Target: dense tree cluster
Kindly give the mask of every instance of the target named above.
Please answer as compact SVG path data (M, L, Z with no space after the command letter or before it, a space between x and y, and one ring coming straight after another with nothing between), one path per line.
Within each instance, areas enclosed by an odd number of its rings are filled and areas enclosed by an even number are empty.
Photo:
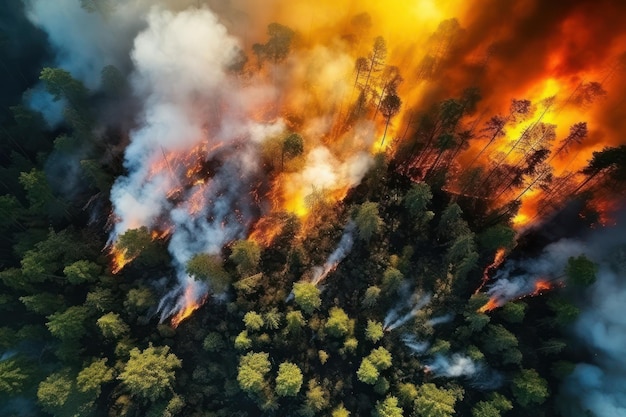
M36 401L34 416L252 416L257 415L423 417L549 416L554 400L550 397L576 358L566 345L562 328L576 318L579 309L562 293L524 302L515 300L488 314L477 310L489 300L476 291L496 249L512 250L516 236L510 221L516 204L493 211L483 203L486 190L512 196L513 204L531 187L554 187L555 180L544 163L588 136L585 123L575 124L551 157L546 144L556 140L554 126L543 122L524 132L509 151L520 155L514 164L501 159L488 168L467 164L458 181L447 177L457 156L479 132L488 139L477 157L490 151L492 143L507 129L525 118L534 104L526 100L513 100L508 114L491 116L482 127L467 129L461 118L474 111L481 93L469 87L459 97L443 100L421 115L395 155L380 153L367 177L337 205L312 197L312 214L305 225L288 213L274 215L283 232L268 246L248 238L231 242L220 255L194 254L185 266L188 274L224 297L210 300L175 329L156 314L163 289L156 278L174 275L164 239L154 239L147 228L130 229L120 237L115 248L133 261L119 274L114 274L106 251L107 201L112 179L123 172L121 152L95 136L92 113L100 98L62 69L44 68L40 78L52 96L65 103L65 123L52 134L38 113L18 105L2 122L0 172L0 230L2 234L0 268L0 400L10 402L20 398ZM344 123L349 126L361 118L383 117L386 131L403 104L397 89L403 80L397 67L388 65L386 40L378 35L367 54L356 61L354 88L358 95ZM575 191L588 191L592 185L617 187L625 181L625 146L596 151ZM421 64L419 78L427 81L439 68L462 31L455 19L441 23ZM275 22L268 27L268 42L252 46L258 66L278 64L287 58L298 34ZM346 223L356 224L354 248L320 286L309 279L310 271L335 249ZM53 155L80 159L80 178L75 193L65 194L46 169L45 160ZM570 259L564 274L577 287L593 284L597 266L582 256ZM280 171L304 153L304 141L292 131L279 141ZM438 361L467 360L484 371L457 375L437 366ZM118 87L109 94L127 94L115 68L103 69L103 84ZM369 16L359 15L353 21L355 39L367 33ZM109 2L83 1L85 9L105 13L112 7ZM577 100L584 104L601 92L591 86ZM430 302L415 308L428 294ZM558 357L561 367L550 370Z

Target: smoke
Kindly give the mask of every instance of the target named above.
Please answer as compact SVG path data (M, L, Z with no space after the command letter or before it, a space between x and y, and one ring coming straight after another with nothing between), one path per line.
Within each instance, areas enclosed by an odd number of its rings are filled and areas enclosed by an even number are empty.
M384 331L391 331L405 324L410 320L425 306L431 301L431 294L422 295L414 294L407 300L402 301L399 305L391 309L387 314L384 320L383 327ZM409 309L408 312L405 310Z
M454 314L450 313L442 316L434 317L428 320L427 324L434 327L434 326L450 322L454 319Z
M451 378L464 376L469 377L473 376L477 371L479 367L473 360L466 356L459 354L453 354L450 358L443 355L436 355L435 359L426 366L427 370L437 376L442 376Z
M414 354L419 355L424 354L430 346L430 343L425 341L419 341L415 335L409 334L404 334L401 338L402 341Z
M330 255L322 267L314 267L313 276L311 282L315 285L317 285L324 280L327 275L334 270L337 266L348 254L352 248L354 241L354 233L356 229L356 224L352 221L350 221L345 228L343 234L337 247Z
M619 417L626 416L626 366L624 360L626 356L626 289L623 284L623 280L626 275L626 236L622 217L617 227L601 229L587 239L585 254L599 265L596 282L586 290L583 301L580 306L582 311L572 330L574 335L590 355L587 363L579 363L562 385L560 406L563 413L570 416L587 416L589 411L598 417Z
M565 239L546 246L539 257L531 259L510 260L506 261L503 267L495 275L493 284L489 286L487 293L491 299L494 307L503 305L507 302L535 292L538 288L538 283L543 282L550 286L554 282L564 279L564 270L570 257L583 254L587 246L581 241Z

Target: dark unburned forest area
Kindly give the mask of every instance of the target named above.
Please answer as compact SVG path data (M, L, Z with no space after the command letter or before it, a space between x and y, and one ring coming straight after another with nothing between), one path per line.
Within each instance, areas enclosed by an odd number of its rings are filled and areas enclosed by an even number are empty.
M125 417L312 416L435 417L626 417L626 342L626 239L625 235L626 152L623 91L626 84L626 33L620 20L626 7L610 0L573 0L557 4L532 0L513 5L495 0L400 1L164 0L7 0L0 7L0 415L10 417Z

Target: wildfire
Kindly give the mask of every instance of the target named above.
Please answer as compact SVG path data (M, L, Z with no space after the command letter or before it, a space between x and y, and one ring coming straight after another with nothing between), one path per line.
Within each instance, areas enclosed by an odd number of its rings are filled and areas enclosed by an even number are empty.
M185 289L183 300L183 305L180 309L171 319L171 324L173 328L177 328L181 322L190 317L193 312L203 305L207 298L204 298L198 300L194 290L194 285L188 285Z
M548 281L540 279L540 280L536 281L534 285L534 291L529 295L531 296L535 296L540 295L544 292L549 290L553 288L553 285Z
M498 300L493 297L491 297L488 302L477 310L480 313L484 313L492 310L496 308L500 307L500 302L499 304Z
M488 302L477 310L478 312L483 313L493 310L505 304L513 299L522 299L526 297L533 297L541 295L547 291L551 290L556 287L562 286L562 283L549 281L545 279L540 278L533 283L532 290L512 298L503 296L493 293Z
M116 245L111 245L110 249L110 253L112 257L111 273L117 274L129 263L133 261L136 257L127 257L127 249L120 250Z
M500 248L496 251L493 262L487 266L484 270L482 280L480 286L476 289L475 294L481 291L484 286L489 280L489 273L497 268L501 265L505 258L506 254L506 248Z

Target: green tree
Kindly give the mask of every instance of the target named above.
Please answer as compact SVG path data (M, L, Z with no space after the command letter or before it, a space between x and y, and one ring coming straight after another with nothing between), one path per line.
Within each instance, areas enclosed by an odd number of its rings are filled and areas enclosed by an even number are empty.
M71 393L73 382L68 370L65 370L61 372L51 374L43 381L39 385L37 392L38 401L45 410L51 411L63 407Z
M549 299L547 303L551 310L555 313L554 322L559 326L564 326L570 324L575 321L580 313L580 309L568 300L562 297L554 297Z
M366 339L374 343L378 342L384 335L382 323L372 320L368 320L366 330L366 334L365 332Z
M333 409L331 415L331 417L349 417L351 413L344 407L343 403Z
M76 382L78 389L82 392L90 391L95 393L95 396L99 396L102 384L110 382L114 379L114 370L106 365L107 359L103 358L98 360L94 360L91 364L81 370L77 375Z
M86 330L84 326L88 311L86 307L82 306L72 306L62 312L55 313L47 317L48 321L46 325L51 334L62 340L71 341L80 339L85 334Z
M522 369L513 379L511 388L514 396L517 402L524 407L526 407L532 404L541 404L545 401L549 394L547 382L542 378L541 378L536 370L532 369Z
M427 183L422 182L420 183L414 184L404 197L404 205L411 217L418 218L422 217L425 214L433 196L430 187Z
M368 357L362 359L362 361L357 371L357 377L360 381L371 385L375 384L379 377L379 371L376 366L372 363Z
M146 400L155 401L164 396L167 392L171 391L173 383L175 379L175 370L181 367L182 363L180 359L170 351L169 346L155 347L151 345L141 352L138 348L133 348L130 352L130 358L126 364L118 377L128 389L132 395Z
M46 215L51 206L56 201L49 183L44 172L34 168L30 171L20 173L19 180L20 183L26 192L26 195L29 202L29 209L35 213Z
M384 401L379 401L376 403L376 407L371 416L378 417L403 417L403 409L398 406L398 399L393 396L387 396Z
M328 407L329 403L329 393L322 388L317 380L313 379L308 381L308 388L306 393L305 406L312 411L318 415L320 411L321 411Z
M258 267L260 260L261 252L257 243L249 240L238 240L232 246L232 251L229 259L235 263L240 276L247 276L255 273Z
M456 403L457 399L462 399L462 395L460 391L450 389L438 388L435 384L427 383L420 386L418 390L418 395L414 403L414 409L418 416L423 417L451 417L455 415L455 411L454 407Z
M265 327L272 330L276 330L280 328L282 320L282 314L278 310L278 309L274 307L268 311L263 315Z
M209 352L217 352L223 349L225 346L224 340L219 332L210 332L203 341L203 349Z
M29 374L26 367L21 364L20 361L14 358L0 360L0 394L4 393L10 396L15 396L23 390L25 384L29 377Z
M500 311L501 316L507 321L511 323L520 323L523 321L527 307L527 304L520 302L507 302Z
M73 78L69 72L62 69L45 67L41 72L40 78L44 83L49 93L53 96L55 100L59 100L65 98L73 108L78 109L82 108L87 97L88 91L81 82Z
M379 233L383 223L379 215L378 204L373 202L365 202L357 209L355 217L355 222L357 226L359 238L365 241L369 241L375 234Z
M295 34L294 31L287 27L277 23L272 23L268 25L267 31L269 36L268 42L264 44L257 43L252 46L253 51L257 56L260 65L263 61L267 59L274 63L278 63L286 58L290 51L292 41Z
M264 323L263 317L259 314L251 311L252 312L247 312L244 316L243 320L245 325L248 330L255 331L259 330L263 327Z
M137 262L150 266L154 266L164 261L168 257L160 246L158 242L153 240L150 232L147 227L143 226L136 229L130 229L120 235L115 245L118 250L124 252L127 259L136 259Z
M186 266L186 272L197 280L207 282L215 293L221 293L225 292L230 284L230 276L224 269L222 265L221 260L218 256L206 254L195 254L188 262Z
M305 313L310 314L321 305L320 291L314 284L307 282L296 282L293 286L294 301Z
M568 259L568 263L566 267L565 273L569 281L577 285L587 286L593 284L596 280L597 266L584 255L581 255L577 257L571 257Z
M490 253L502 248L510 250L515 246L516 242L515 243L516 231L506 225L498 224L487 229L480 234L478 238L478 242L482 249Z
M379 370L384 370L390 368L392 364L392 356L388 350L381 346L377 348L372 350L368 357L369 361Z
M293 334L298 334L306 323L305 319L300 311L294 310L296 311L291 311L286 314L286 318L287 324L286 329L288 333Z
M257 393L261 392L267 383L265 379L266 375L271 369L271 365L269 359L269 354L265 353L260 353L250 352L240 358L238 369L237 380L241 389L246 392L251 393Z
M325 329L329 335L336 337L340 337L344 336L349 332L350 328L350 320L348 316L342 308L336 307L331 307L329 317L325 325Z
M455 203L450 203L444 210L441 215L441 217L437 226L437 233L438 237L450 242L455 240L459 236L472 234L466 222L461 217L463 213L460 207Z
M295 396L299 392L303 382L303 376L299 366L289 362L284 362L279 365L278 374L276 378L276 386L275 391L280 396Z
M404 278L402 272L392 266L390 266L383 272L382 289L383 291L388 294L394 291L399 287L401 283Z
M105 338L113 340L121 338L129 333L129 327L121 318L118 313L109 312L98 319L96 323L102 334Z
M247 330L244 330L239 333L235 339L234 344L235 348L239 350L246 350L251 348L252 346L252 341L249 336Z
M363 307L367 308L371 308L376 305L380 295L381 291L380 287L375 286L371 286L367 288L367 289L364 295L362 302Z
M63 272L67 278L69 283L74 284L81 284L87 282L92 282L96 280L103 269L97 264L93 262L85 260L79 260L67 266L63 270Z
M145 312L156 304L156 298L152 291L148 287L142 286L138 288L133 288L128 291L124 304L126 311L132 315L141 314Z
M18 299L23 303L27 310L44 315L50 315L60 310L64 310L66 308L65 301L62 295L44 292L40 293L21 297Z

